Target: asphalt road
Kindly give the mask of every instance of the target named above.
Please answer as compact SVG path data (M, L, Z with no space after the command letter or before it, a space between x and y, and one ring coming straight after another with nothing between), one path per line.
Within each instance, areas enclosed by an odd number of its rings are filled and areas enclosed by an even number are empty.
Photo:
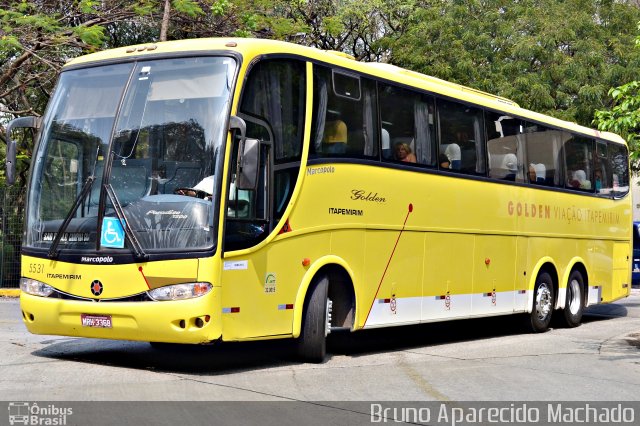
M146 343L29 335L22 323L18 299L0 298L0 400L7 401L382 401L515 401L555 400L640 401L640 290L634 289L631 297L609 305L596 306L588 311L581 326L573 329L556 328L542 334L524 333L517 317L504 317L367 331L335 336L331 339L327 361L319 365L299 363L290 356L290 344L286 341L218 344L209 346L155 348Z

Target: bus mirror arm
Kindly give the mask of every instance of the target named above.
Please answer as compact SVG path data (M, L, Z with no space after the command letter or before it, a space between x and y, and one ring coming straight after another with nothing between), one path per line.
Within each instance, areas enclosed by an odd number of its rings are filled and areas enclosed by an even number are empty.
M245 139L246 135L246 125L245 121L241 118L237 116L231 116L229 122L229 130L235 130L235 129L239 130L241 139L241 142Z
M237 116L231 116L229 123L229 130L239 129L240 137L237 161L237 169L235 185L237 189L244 190L255 190L257 185L260 154L260 141L256 139L250 139L246 138L246 124L244 120Z
M28 116L26 117L21 117L14 119L7 124L6 133L7 150L6 153L6 177L8 185L13 185L15 181L16 160L17 154L17 145L16 141L12 139L11 135L13 128L29 128L38 129L40 125L40 118L33 116Z

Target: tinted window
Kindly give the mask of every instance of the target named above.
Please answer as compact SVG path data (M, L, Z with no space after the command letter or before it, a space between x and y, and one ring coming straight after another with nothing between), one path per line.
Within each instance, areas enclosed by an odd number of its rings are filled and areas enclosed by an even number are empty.
M527 181L534 184L539 185L551 186L560 185L562 165L561 150L564 141L572 137L569 133L556 130L538 124L526 123L524 127L526 150L526 157Z
M251 70L251 74L244 92L241 107L242 112L259 118L267 124L274 139L275 162L281 162L299 160L302 152L302 139L304 128L305 90L305 66L303 62L287 60L269 60L260 62Z
M620 197L626 195L629 191L629 175L628 152L625 146L611 143L609 146L609 157L612 170L612 184L614 197Z
M565 187L572 189L583 191L593 191L593 183L594 177L593 162L594 140L587 138L575 136L565 142L564 148L565 162Z
M439 152L442 157L441 167L446 168L444 161L448 160L448 170L471 174L485 174L485 142L483 116L483 110L462 104L438 99L437 103L438 111L440 137Z
M382 128L381 133L382 158L391 161L408 162L432 166L436 164L436 153L434 115L434 102L432 97L415 93L408 90L392 86L379 84L380 111Z
M376 88L374 82L363 78L359 78L361 94L359 98L337 95L338 90L346 94L344 87L332 87L335 81L332 77L332 71L328 68L316 66L314 70L314 115L312 129L312 135L311 154L318 156L343 156L359 158L366 157L378 157L377 138Z
M485 112L485 125L487 133L487 146L489 165L489 176L496 179L521 182L525 181L525 174L523 165L525 164L524 142L523 129L521 120L513 118L503 114L492 112Z

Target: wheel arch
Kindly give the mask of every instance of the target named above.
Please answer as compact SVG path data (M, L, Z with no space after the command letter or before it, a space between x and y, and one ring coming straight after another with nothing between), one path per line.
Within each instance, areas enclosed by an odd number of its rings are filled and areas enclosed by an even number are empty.
M583 305L586 306L588 291L589 276L587 270L586 263L582 257L575 257L569 262L562 279L563 287L565 292L559 292L556 301L556 309L564 308L566 303L566 288L568 284L570 276L574 271L578 271L582 275L583 281Z
M540 273L544 271L550 274L553 282L554 297L557 305L558 295L559 278L557 266L551 257L546 256L540 259L532 270L532 273L529 279L528 288L528 294L529 294L527 306L527 312L531 313L533 308L534 290L537 278Z
M329 279L329 286L328 295L333 303L333 321L343 322L348 320L349 305L352 309L351 316L352 321L350 328L353 329L357 312L357 307L353 272L345 260L335 255L329 255L320 258L313 262L309 267L303 278L299 287L294 306L293 321L293 337L296 338L300 336L305 305L311 284L316 277L326 274Z

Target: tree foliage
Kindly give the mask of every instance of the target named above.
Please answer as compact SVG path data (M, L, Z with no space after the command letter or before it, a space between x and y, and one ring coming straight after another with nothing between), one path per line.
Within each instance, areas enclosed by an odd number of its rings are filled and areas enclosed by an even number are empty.
M596 111L594 121L600 130L608 131L617 133L626 139L630 149L632 170L637 173L640 171L640 80L636 79L620 86L610 89L608 93L611 99L612 103L610 108ZM636 47L640 49L640 35L636 39ZM637 28L640 29L640 23Z
M412 14L405 34L398 38L391 37L382 41L391 52L390 61L402 66L512 99L523 107L590 126L594 110L606 105L608 89L636 77L640 59L640 55L632 49L635 33L634 23L640 18L640 9L629 2L620 1L564 0L479 0L453 1L425 0Z
M59 71L68 59L100 49L157 41L165 4L164 0L141 0L133 1L111 0L76 0L63 2L53 0L15 1L0 4L0 141L5 142L5 127L8 121L17 116L42 114L52 91ZM230 0L172 0L168 29L168 39L198 37L225 36L248 36L255 27L256 21L248 5L239 1L232 4ZM24 182L28 160L31 156L31 147L22 143L19 153L19 179ZM4 157L4 148L0 152L0 158ZM0 177L4 175L3 167L0 171Z
M621 104L607 97L608 90L639 79L640 50L634 49L635 23L640 21L640 11L635 0L258 0L69 0L6 0L0 3L0 140L4 141L4 127L9 119L22 115L42 115L58 72L68 59L95 50L158 41L167 10L166 38L171 39L218 36L255 36L286 40L320 48L346 52L363 61L384 61L510 98L524 107L583 124L590 125L595 110ZM26 162L31 154L27 147L20 152Z

